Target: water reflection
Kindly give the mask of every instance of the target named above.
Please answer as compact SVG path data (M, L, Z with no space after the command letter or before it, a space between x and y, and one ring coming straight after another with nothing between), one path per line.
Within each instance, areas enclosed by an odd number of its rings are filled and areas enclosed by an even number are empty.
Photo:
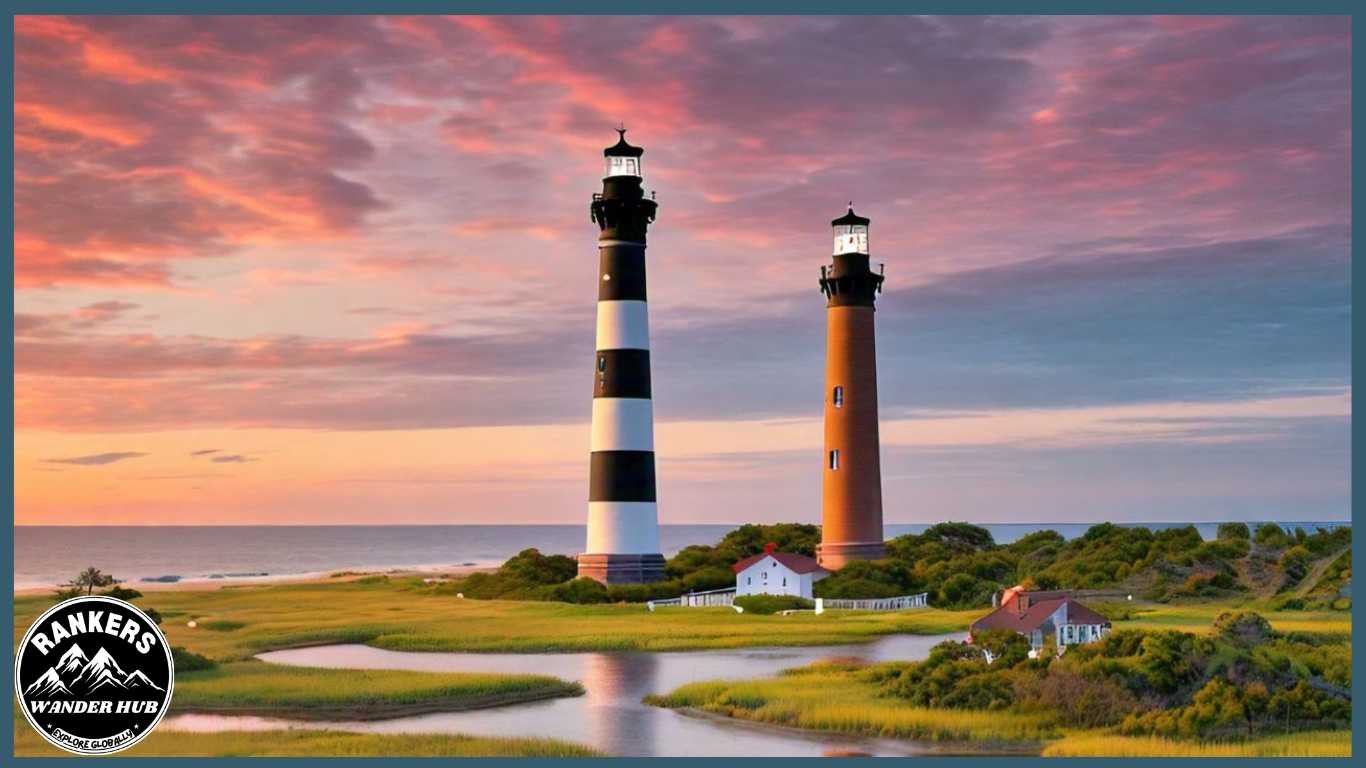
M658 754L655 729L657 718L651 708L639 705L640 700L654 689L659 665L654 654L642 653L619 654L601 653L588 655L583 666L582 682L586 691L584 710L586 722L587 743L612 754Z
M748 649L721 651L660 653L498 654L394 652L360 645L337 645L264 653L259 658L274 663L322 667L544 674L582 682L585 696L467 712L438 713L376 721L297 722L275 718L170 714L161 727L189 731L318 728L377 733L456 733L504 737L537 736L584 744L618 756L740 756L905 755L923 752L915 743L848 737L763 727L739 721L687 715L642 704L645 695L666 692L690 682L713 679L737 679L770 676L783 669L834 658L870 661L923 659L933 645L952 636L919 636L899 635L860 646Z

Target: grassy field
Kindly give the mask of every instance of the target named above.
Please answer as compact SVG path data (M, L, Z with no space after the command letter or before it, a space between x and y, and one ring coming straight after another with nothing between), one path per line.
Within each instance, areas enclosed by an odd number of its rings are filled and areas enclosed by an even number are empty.
M1350 731L1322 731L1227 742L1194 742L1155 737L1135 737L1112 734L1109 730L1073 731L1059 728L1045 716L1005 712L914 707L880 695L876 686L837 666L812 665L769 679L746 681L718 681L689 684L667 694L647 697L647 703L670 708L681 708L760 723L886 738L900 738L968 745L975 751L1029 752L1047 757L1137 757L1141 756L1242 757L1351 756Z
M261 651L329 643L364 643L393 650L503 652L555 652L605 650L682 650L782 645L817 645L862 642L891 633L933 634L962 631L981 611L951 612L932 609L899 613L832 612L826 615L761 616L736 613L729 609L664 609L651 613L641 604L587 605L541 602L479 601L434 594L412 580L369 580L345 582L237 587L206 591L163 591L147 593L137 604L161 611L163 627L172 643L221 661L246 659ZM20 635L51 601L48 597L16 597L16 635Z
M454 711L506 705L557 697L582 695L581 685L544 676L331 669L283 666L256 661L232 662L211 670L183 673L176 677L173 712L203 712L227 714L254 714L305 719L377 719L442 711Z
M1194 743L1158 737L1125 736L1091 732L1069 733L1062 739L1048 745L1043 752L1044 757L1351 757L1351 732L1343 731L1304 732L1242 741Z
M585 747L546 739L504 739L431 734L366 734L303 730L196 733L158 730L119 756L247 756L430 757L453 756L481 757L581 757L602 755ZM47 743L22 720L22 716L15 711L15 756L71 756Z
M931 609L893 613L835 612L786 616L739 615L727 608L647 610L638 604L580 606L561 603L467 600L434 592L415 579L368 579L304 584L239 586L214 590L148 592L137 604L160 611L171 643L221 662L216 670L179 675L174 707L180 711L248 712L296 717L359 718L494 705L581 692L575 684L544 677L314 669L276 666L248 660L263 651L330 643L362 643L395 650L492 652L671 651L782 645L829 645L864 642L893 633L938 634L962 632L987 610L951 611ZM1011 713L917 708L881 697L873 686L831 669L808 670L767 680L691 684L650 702L782 726L971 745L972 749L1087 754L1089 749L1109 754L1169 754L1165 750L1286 750L1339 754L1347 742L1336 733L1234 744L1203 745L1104 735L1066 733L1045 718ZM465 738L458 736L386 736L307 731L205 734L157 732L134 754L243 755L576 755L579 748L551 742ZM1114 626L1206 632L1217 614L1235 607L1259 610L1277 630L1350 634L1350 613L1326 611L1270 611L1263 602L1249 601L1118 605ZM16 597L16 639L53 600L45 596ZM25 726L15 729L21 754L43 753L46 746Z
M1118 607L1131 613L1131 619L1116 618L1112 620L1114 629L1134 628L1143 629L1167 629L1201 634L1210 633L1213 619L1223 612L1234 608L1256 611L1268 619L1276 631L1351 634L1351 615L1349 611L1320 610L1316 611L1275 611L1270 609L1264 600L1241 600L1182 603L1178 604L1133 604ZM1107 605L1096 605L1097 609L1106 614Z
M880 696L876 686L860 681L840 667L814 665L776 678L748 681L715 681L686 685L668 694L647 697L647 703L672 708L684 708L756 722L801 728L872 736L942 742L972 742L975 749L1032 747L1036 753L1044 740L1061 738L1062 732L1044 719L1012 713L921 708Z

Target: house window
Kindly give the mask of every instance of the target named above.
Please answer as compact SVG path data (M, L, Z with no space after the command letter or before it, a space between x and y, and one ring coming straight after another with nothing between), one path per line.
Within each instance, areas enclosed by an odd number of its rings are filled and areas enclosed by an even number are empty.
M787 580L785 576L782 580L782 586L785 587L787 586Z
M767 578L767 573L766 571L761 573L761 579L766 582Z
M832 401L835 408L842 408L844 400L844 392L842 386L835 386L833 390Z
M839 470L839 449L833 449L829 451L829 468L832 470Z

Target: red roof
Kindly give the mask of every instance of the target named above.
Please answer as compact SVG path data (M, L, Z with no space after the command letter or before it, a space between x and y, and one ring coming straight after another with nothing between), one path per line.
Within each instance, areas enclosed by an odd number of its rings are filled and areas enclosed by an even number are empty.
M766 557L770 557L794 572L800 574L810 573L824 570L815 559L800 554L776 552L774 544L770 544L765 547L765 552L742 559L733 565L733 571L738 574Z
M972 631L991 629L1008 629L1018 632L1028 633L1038 628L1064 604L1068 606L1068 622L1075 624L1111 624L1104 617L1069 597L1051 597L1046 599L1030 600L1029 605L1023 613L1018 610L1015 601L1010 601L971 625Z

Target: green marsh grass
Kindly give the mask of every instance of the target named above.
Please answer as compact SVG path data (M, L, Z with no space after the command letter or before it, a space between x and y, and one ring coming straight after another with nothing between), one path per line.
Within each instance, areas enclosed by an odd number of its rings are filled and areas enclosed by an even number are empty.
M1202 634L1209 634L1214 619L1222 612L1235 609L1255 611L1267 618L1275 630L1283 632L1304 632L1326 634L1351 634L1351 614L1347 611L1321 610L1296 611L1292 610L1272 610L1266 600L1241 599L1236 600L1162 604L1142 603L1128 606L1132 619L1112 621L1114 628L1167 629Z
M488 738L441 734L366 734L319 730L241 731L202 733L172 731L161 728L119 756L213 756L218 757L251 756L313 757L324 756L351 757L577 757L602 756L600 752L578 745L547 739ZM16 709L14 713L14 755L19 756L71 756L44 741L28 724Z
M750 681L711 681L686 685L667 694L647 697L646 702L657 706L688 709L755 722L800 728L872 736L942 742L972 742L1002 745L1037 742L1060 737L1063 733L1045 718L1004 712L931 709L909 705L880 695L876 685L867 681L857 669L832 665L827 668L816 665L774 678Z
M1069 733L1062 739L1047 746L1042 755L1046 757L1347 757L1351 755L1351 731L1314 731L1228 742L1198 742L1177 740L1155 736L1125 736L1099 732L1083 732Z
M945 611L930 609L895 613L831 612L824 615L761 616L736 613L729 609L664 609L651 613L642 604L578 605L546 602L478 601L438 593L417 579L378 579L323 583L241 586L202 591L148 591L137 603L177 617L163 622L170 642L219 661L243 660L263 651L332 643L361 643L393 650L500 652L566 652L606 650L669 651L784 645L822 645L865 642L893 633L936 634L962 631L983 611ZM34 618L54 601L47 596L16 596L16 642ZM209 624L236 627L228 632L205 628ZM192 616L198 627L186 626Z
M330 719L368 719L441 711L452 711L504 705L557 697L582 695L583 689L578 683L562 681L549 676L336 669L284 666L255 661L226 663L214 669L177 675L172 711L256 714L297 718Z

